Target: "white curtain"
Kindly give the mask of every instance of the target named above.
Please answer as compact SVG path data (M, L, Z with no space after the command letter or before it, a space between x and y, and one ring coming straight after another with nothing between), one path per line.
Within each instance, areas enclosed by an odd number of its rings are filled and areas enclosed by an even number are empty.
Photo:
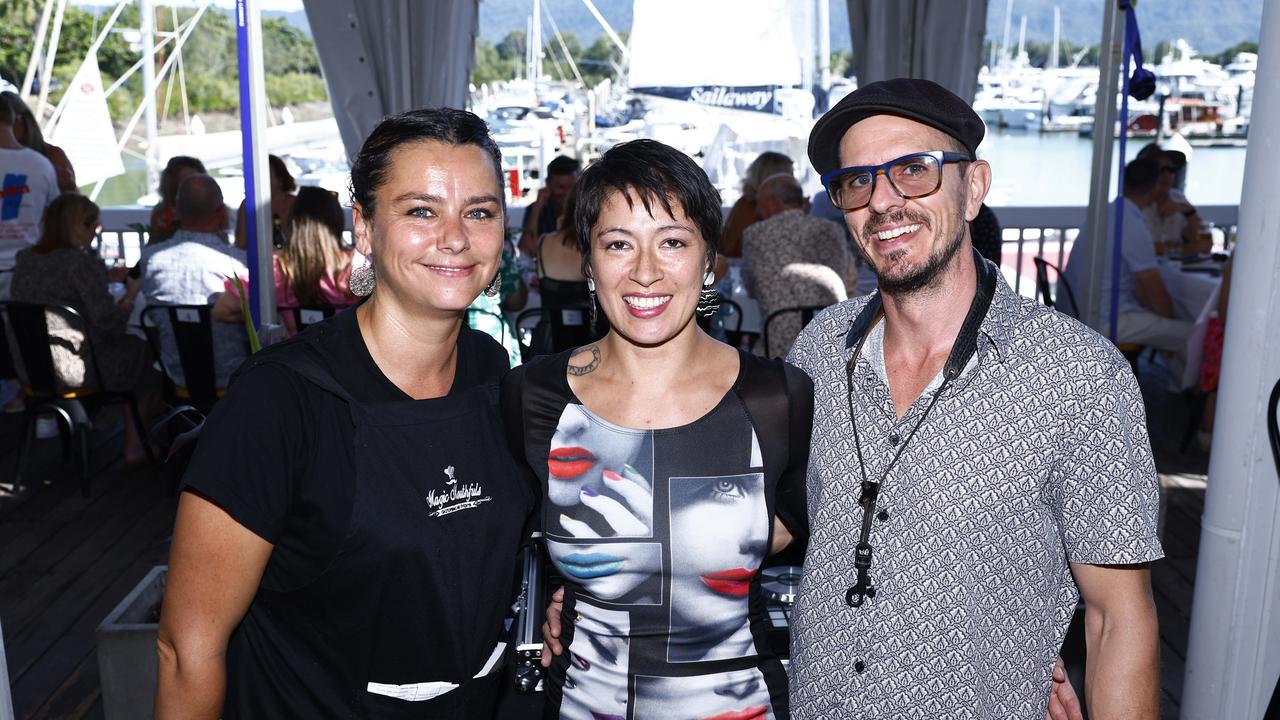
M865 85L871 82L898 77L909 77L927 79L939 83L970 103L974 97L981 60L988 0L847 0L852 45L858 84Z
M354 158L365 138L383 117L415 108L447 106L463 109L467 101L478 21L478 0L303 0L332 105L348 156Z

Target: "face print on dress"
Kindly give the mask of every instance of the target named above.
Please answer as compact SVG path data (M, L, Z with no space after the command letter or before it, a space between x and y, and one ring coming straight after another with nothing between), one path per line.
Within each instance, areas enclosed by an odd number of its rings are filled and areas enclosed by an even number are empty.
M652 433L613 427L593 416L580 404L568 404L562 413L551 441L547 461L548 510L547 535L584 539L620 537L652 537L653 495L652 491L653 453Z
M763 675L756 668L740 671L688 677L669 677L637 676L635 718L654 718L714 720L770 720L775 717Z
M627 679L630 645L630 615L626 612L606 609L579 600L575 606L576 616L574 620L575 638L569 651L570 661L564 685L559 717L563 720L626 720L628 705Z
M662 546L658 543L598 543L564 542L548 539L546 543L551 558L560 572L580 585L583 592L601 601L620 604L655 605L662 601Z
M762 473L749 473L735 476L675 477L670 479L672 577L670 642L667 653L669 662L689 662L740 657L756 654L747 618L748 596L765 555L770 530Z

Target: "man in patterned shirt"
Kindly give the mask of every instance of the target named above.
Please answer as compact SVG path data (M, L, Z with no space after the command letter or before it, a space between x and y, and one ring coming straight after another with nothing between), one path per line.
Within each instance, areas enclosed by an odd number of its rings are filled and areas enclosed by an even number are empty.
M863 255L879 275L879 293L842 303L816 318L799 337L789 359L814 379L816 399L808 482L811 538L792 626L792 718L941 718L1040 719L1050 704L1051 673L1078 597L1085 599L1087 656L1085 700L1092 718L1156 718L1158 703L1156 619L1146 564L1162 556L1156 530L1158 487L1140 394L1127 362L1105 339L1073 320L1014 294L994 267L974 253L968 228L991 184L991 167L975 157L984 126L965 101L929 81L901 79L868 84L843 100L814 125L808 151Z
M798 181L789 172L775 174L762 181L757 190L757 213L760 219L743 232L743 266L748 292L759 302L761 317L767 320L775 311L805 306L827 306L846 299L853 282L853 267L843 232L833 223L807 214L807 200ZM785 357L802 327L800 312L786 312L774 317L767 326L769 347L758 346L757 351L770 357Z

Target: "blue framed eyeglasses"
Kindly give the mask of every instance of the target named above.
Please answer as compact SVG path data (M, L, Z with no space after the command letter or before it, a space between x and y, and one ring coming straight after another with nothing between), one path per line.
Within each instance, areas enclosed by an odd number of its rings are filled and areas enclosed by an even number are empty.
M833 205L843 211L857 210L867 206L871 201L877 176L883 174L895 192L904 199L913 199L930 195L941 187L942 168L946 162L968 162L973 160L967 154L945 151L929 151L905 155L877 166L857 166L838 169L822 175L821 180Z

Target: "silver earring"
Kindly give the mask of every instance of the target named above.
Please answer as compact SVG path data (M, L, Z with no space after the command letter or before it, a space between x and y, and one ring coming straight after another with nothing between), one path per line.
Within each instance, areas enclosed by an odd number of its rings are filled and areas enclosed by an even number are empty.
M352 293L360 297L367 297L373 292L376 280L376 274L370 257L368 263L353 269L349 278L349 288Z
M699 295L699 299L696 310L697 314L703 317L711 317L717 312L720 306L720 298L719 294L714 287L714 274L708 271L704 277L704 283L701 291Z
M594 280L588 277L587 284L589 295L589 327L594 330L597 319L597 304Z
M498 296L501 285L501 273L500 270L486 287L484 291L485 296L492 297Z

